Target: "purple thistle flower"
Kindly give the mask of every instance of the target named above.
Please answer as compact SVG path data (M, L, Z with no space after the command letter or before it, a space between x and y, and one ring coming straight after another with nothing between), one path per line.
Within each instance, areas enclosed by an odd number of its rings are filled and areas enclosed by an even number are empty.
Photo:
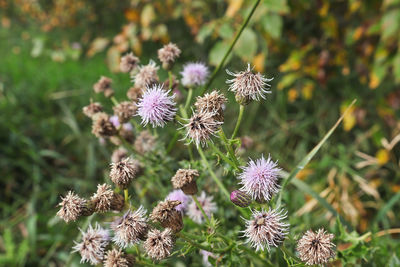
M183 71L181 72L182 78L181 83L182 81L183 86L188 87L203 85L204 85L209 74L209 72L208 68L205 64L201 63L187 63L184 67Z
M256 251L260 250L264 250L266 247L269 252L271 246L278 247L282 243L285 238L287 234L289 225L281 221L286 218L287 212L284 212L284 210L272 209L267 210L257 211L252 211L253 215L251 219L246 221L246 228L243 232L245 237L247 237L246 243L250 243L252 247L256 248Z
M240 190L235 190L231 192L230 197L231 202L240 207L247 207L251 204L252 200L250 196L249 196L244 192Z
M205 192L203 190L198 198L198 201L202 207L204 211L208 217L211 217L211 214L216 212L217 211L217 207L215 203L213 201L213 197L211 196L207 196ZM199 224L203 223L205 219L201 211L197 206L195 202L193 200L189 203L188 208L188 216L195 222Z
M163 127L167 121L172 121L176 113L176 111L174 99L175 95L169 96L169 91L164 90L162 85L155 85L152 87L147 89L139 100L138 107L138 115L142 118L142 123L145 127L149 122L154 127L158 126Z
M119 128L121 124L120 125L119 119L117 115L114 115L110 117L109 120L114 126L114 127L118 129ZM133 127L131 123L127 122L122 125L122 128L127 131L132 131L133 129Z
M280 187L277 183L279 176L279 171L282 170L278 167L276 162L273 162L269 155L267 161L262 155L261 159L254 161L251 158L246 167L242 167L243 172L238 175L240 180L239 184L244 185L239 189L245 192L255 200L259 202L268 201L270 200L273 194L277 193Z
M185 213L186 210L188 206L188 203L190 199L190 197L185 194L184 194L182 190L178 189L179 190L174 190L167 195L166 200L175 201L179 201L182 203L175 207L176 210L182 212L180 213Z

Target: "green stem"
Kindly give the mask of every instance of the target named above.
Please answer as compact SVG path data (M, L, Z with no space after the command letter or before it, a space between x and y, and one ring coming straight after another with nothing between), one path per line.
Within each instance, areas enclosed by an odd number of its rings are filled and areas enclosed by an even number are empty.
M234 247L234 245L233 243L230 245L224 248L212 248L198 243L194 241L193 240L193 239L187 236L186 235L185 233L181 232L179 233L176 234L176 235L192 245L193 246L203 250L205 250L213 253L217 253L217 254L226 252L230 250Z
M193 89L191 88L188 89L188 94L186 100L184 108L185 112L187 110L190 104L192 97L193 93Z
M111 98L111 102L112 101L114 105L118 105L119 103L113 95Z
M219 155L224 161L234 168L235 168L236 171L239 171L239 167L238 169L237 167L225 154L221 152L219 148L217 148L213 142L209 142L209 144L215 153Z
M203 216L207 222L208 225L210 225L210 221L209 218L205 212L202 206L199 202L196 195L192 195L192 197L197 206L200 210Z
M171 90L172 86L173 79L172 72L170 71L168 71L169 81L169 90Z
M217 67L212 74L209 80L202 90L200 95L204 94L205 91L208 90L211 84L215 78L217 73L218 73L225 63L225 62L239 38L243 31L246 27L248 24L250 19L254 13L257 7L261 0L256 0L250 12L247 16L241 27L235 36L223 58Z
M125 204L128 205L129 203L129 194L128 189L124 189L124 196Z
M239 113L238 117L234 130L232 134L231 139L234 139L236 136L240 126L244 112L244 106L242 105L240 105Z
M235 165L235 169L238 169L239 163L230 144L230 143L227 138L222 128L221 126L221 128L218 132L219 136L220 136L227 151L230 157Z

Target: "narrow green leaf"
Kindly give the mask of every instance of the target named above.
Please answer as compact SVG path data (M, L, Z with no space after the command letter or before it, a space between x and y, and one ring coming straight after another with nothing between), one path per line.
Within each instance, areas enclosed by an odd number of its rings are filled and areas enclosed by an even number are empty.
M384 217L389 210L400 200L400 192L396 194L379 210L379 211L377 215L374 220L375 223L379 223Z

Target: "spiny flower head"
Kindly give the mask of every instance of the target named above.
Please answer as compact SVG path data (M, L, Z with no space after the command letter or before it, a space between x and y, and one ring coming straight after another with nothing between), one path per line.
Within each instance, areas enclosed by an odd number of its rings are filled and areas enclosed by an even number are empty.
M175 207L175 209L183 214L186 210L190 199L182 190L178 189L176 190L174 190L167 195L166 200L176 201L180 201L182 203Z
M331 242L334 237L334 235L326 232L324 229L320 229L316 232L311 231L313 230L308 230L302 237L298 242L297 249L300 259L308 265L325 264L331 259L335 257L335 245Z
M137 107L135 103L128 101L125 101L121 102L117 105L113 107L114 113L118 118L120 123L124 123L129 121L135 114L137 110Z
M215 112L214 120L222 122L224 121L224 117L223 112L224 106L227 101L227 98L222 94L215 90L210 93L206 93L205 95L201 97L199 96L194 104L197 110L206 110L210 112Z
M269 79L265 77L259 73L253 73L249 63L247 70L236 73L226 70L228 74L235 78L225 81L230 85L229 90L236 94L236 99L244 102L240 104L246 104L245 101L255 100L259 100L260 98L265 99L265 94L272 92L267 89L271 86L267 83L273 80L273 78Z
M158 82L158 77L157 72L159 68L153 60L150 60L149 64L144 66L139 66L138 71L138 72L134 77L134 79L135 87L140 88L143 90L147 87L149 87Z
M102 75L98 82L93 85L93 90L94 88L95 93L99 93L104 92L109 89L111 89L112 80L110 78L103 76Z
M122 189L126 189L130 183L136 176L139 170L138 169L138 164L134 161L128 157L128 158L123 159L119 162L115 163L111 163L111 167L110 176L112 182Z
M126 73L130 72L136 68L139 62L139 58L138 58L132 54L134 53L128 53L121 58L120 65L120 69L121 71Z
M80 197L71 191L69 191L67 195L63 198L64 197L61 197L62 201L57 205L61 207L60 209L57 213L57 217L58 216L66 222L68 223L70 221L74 221L78 218L83 215L87 215L84 213L90 212L86 200Z
M121 195L117 194L112 190L110 185L104 184L100 185L100 183L97 187L97 192L92 196L91 200L94 205L94 208L96 212L100 212L101 213L113 210L121 211L124 206L124 199Z
M244 186L240 189L245 192L255 200L259 202L269 201L273 195L273 194L277 193L280 187L277 183L278 181L280 168L278 167L276 162L273 162L269 156L267 160L262 156L261 159L254 161L250 159L246 167L242 167L243 172L239 174L240 184Z
M198 198L198 201L202 207L205 213L208 217L211 217L211 214L216 212L217 211L217 207L215 203L213 201L213 197L211 196L207 196L205 192L203 190ZM187 213L190 218L195 222L201 224L205 219L200 209L199 209L194 201L191 201L188 207L188 211Z
M171 180L172 184L175 189L181 189L185 194L192 195L196 194L198 190L196 182L197 177L199 176L199 172L197 170L193 169L179 169L176 173L172 178Z
M184 67L182 73L181 71L182 79L181 81L184 87L190 87L204 85L208 77L209 73L208 67L205 64L201 63L187 63Z
M167 121L172 121L176 113L176 104L174 101L174 95L171 96L169 95L170 91L164 90L162 85L154 85L153 87L149 88L144 92L137 105L138 107L138 115L142 118L142 123L145 127L149 123L154 127L158 126L163 127Z
M118 132L117 131L114 125L110 122L109 117L106 113L102 112L101 112L94 114L92 123L92 132L95 136L99 138L102 137L109 137L114 135Z
M114 249L107 251L106 255L104 257L104 267L133 267L135 262L133 256L125 253L120 249L115 249L114 247Z
M266 247L269 252L271 246L278 247L283 241L287 234L289 225L283 222L282 222L286 217L287 213L282 210L272 209L267 210L257 211L252 211L252 217L250 220L246 220L246 228L243 232L245 237L247 237L247 241L252 247L256 248L256 251L260 250L264 250Z
M174 246L174 240L172 236L172 230L168 228L161 232L159 229L154 229L148 232L147 240L144 243L144 247L147 253L152 259L157 260L162 260L170 255Z
M97 102L91 102L90 104L84 107L83 108L83 112L87 117L92 118L94 114L98 113L103 111L103 108L101 104Z
M134 86L134 87L129 88L129 90L127 92L127 97L132 101L136 103L140 97L141 97L143 92L142 88Z
M163 227L168 228L169 228L175 232L177 232L181 231L183 227L182 214L174 208L181 204L181 202L177 200L164 200L166 201L162 201L155 207L150 215L151 220L155 222L159 222Z
M211 139L211 136L215 136L222 122L215 120L216 112L210 112L207 110L201 110L193 113L192 117L191 117L186 125L184 125L186 128L186 134L185 138L189 140L189 143L194 142L198 148L199 145L204 146L208 143L206 142Z
M146 210L141 206L134 212L129 210L121 217L116 220L111 224L111 228L114 232L113 240L116 244L122 248L129 247L139 242L145 237L148 227L147 223Z
M155 149L156 138L153 136L152 136L150 132L146 130L143 131L141 131L139 135L137 137L134 143L135 148L138 153L143 154L147 153Z
M79 252L81 256L81 263L88 262L93 265L97 265L103 260L104 256L105 250L109 242L109 234L107 230L101 228L99 224L96 224L96 227L94 229L90 224L86 232L80 230L82 234L82 242L78 243L74 241L75 245L73 248L73 252Z
M169 43L162 48L158 50L158 57L162 63L163 64L163 68L168 70L169 69L173 66L172 65L176 59L181 54L181 50L177 47L177 45L173 43Z

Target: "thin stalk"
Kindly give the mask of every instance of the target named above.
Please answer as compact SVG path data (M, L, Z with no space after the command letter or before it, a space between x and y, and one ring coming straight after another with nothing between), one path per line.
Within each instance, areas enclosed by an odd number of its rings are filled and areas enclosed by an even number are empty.
M238 132L242 119L244 112L244 106L242 105L240 105L239 113L238 117L234 130L232 134L231 139L234 139L236 136Z
M207 222L208 225L210 225L210 221L209 218L205 212L202 206L199 202L196 195L192 195L192 197L197 206L200 210L203 216Z
M238 169L239 163L230 144L222 128L218 131L219 136L220 136L227 151L230 157L235 165L235 168Z
M186 234L182 232L178 233L176 235L192 245L200 249L208 251L213 253L217 253L217 254L226 252L230 250L234 247L234 243L224 248L212 248L198 243L194 241L190 237L186 236Z
M125 204L128 205L129 203L129 194L128 189L124 189L124 196Z
M168 71L169 81L169 90L171 90L172 86L173 77L172 76L172 72L170 71Z
M111 98L111 102L112 101L114 105L118 105L119 103L113 95Z
M204 94L205 91L208 90L211 84L215 78L217 73L218 73L225 63L225 62L242 33L248 24L257 7L261 0L256 0L250 12L247 16L231 43L229 48L225 54L223 58L217 67L213 72L209 80L202 90L200 95Z
M188 94L186 100L184 108L185 112L187 110L190 104L193 94L193 89L191 88L188 89Z
M234 168L235 168L235 170L239 171L239 167L238 169L237 167L225 154L221 152L219 148L217 148L213 142L209 142L209 144L215 153L221 157L224 161Z

